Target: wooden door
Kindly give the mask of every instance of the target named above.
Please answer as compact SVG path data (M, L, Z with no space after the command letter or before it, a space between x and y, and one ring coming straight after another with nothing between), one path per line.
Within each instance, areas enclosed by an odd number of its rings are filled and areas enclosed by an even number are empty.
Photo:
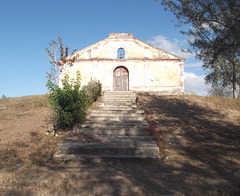
M113 90L116 91L128 91L129 81L129 75L128 70L124 67L120 66L122 67L118 67L114 70L113 77Z

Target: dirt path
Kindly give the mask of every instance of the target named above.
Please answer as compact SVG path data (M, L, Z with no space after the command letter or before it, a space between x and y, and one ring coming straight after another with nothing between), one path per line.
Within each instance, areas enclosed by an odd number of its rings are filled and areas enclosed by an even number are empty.
M26 97L18 100L14 99L0 100L0 108L6 107L0 110L0 189L1 195L158 195L162 194L191 195L240 195L240 158L239 154L240 146L240 101L230 99L189 96L151 96L144 94L140 94L139 103L146 113L146 117L151 126L147 131L153 136L160 148L162 159L157 161L105 160L84 161L77 163L69 162L63 163L52 161L49 155L54 152L54 146L65 134L61 134L57 137L46 135L46 131L49 127L45 120L50 111L46 101L46 96Z

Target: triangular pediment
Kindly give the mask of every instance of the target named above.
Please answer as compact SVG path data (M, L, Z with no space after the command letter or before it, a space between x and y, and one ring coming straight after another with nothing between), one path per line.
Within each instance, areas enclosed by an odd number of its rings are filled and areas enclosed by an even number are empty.
M75 55L77 54L79 59L117 59L117 52L119 48L120 48L124 49L125 53L125 59L127 60L138 59L150 59L154 60L169 59L174 59L185 60L185 59L178 56L165 51L148 43L136 38L131 35L133 34L117 33L110 33L110 36L107 38L89 46L83 49L76 52Z

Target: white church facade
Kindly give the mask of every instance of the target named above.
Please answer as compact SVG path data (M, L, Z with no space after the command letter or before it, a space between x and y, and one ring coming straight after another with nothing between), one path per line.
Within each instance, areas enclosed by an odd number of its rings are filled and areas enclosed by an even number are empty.
M162 92L170 94L179 94L184 92L184 61L185 59L165 51L150 44L136 38L132 34L120 33L110 33L109 37L74 53L76 55L76 60L72 66L65 64L60 70L60 80L62 80L67 73L71 79L76 77L76 72L79 71L81 75L81 79L82 85L86 85L90 80L96 80L101 82L103 91L139 91ZM73 59L73 56L68 57Z

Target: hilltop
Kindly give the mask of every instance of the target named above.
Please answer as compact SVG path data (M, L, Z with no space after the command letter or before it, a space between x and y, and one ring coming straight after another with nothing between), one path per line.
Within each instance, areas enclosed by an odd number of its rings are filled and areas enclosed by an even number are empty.
M161 160L157 161L110 161L85 161L77 163L64 163L51 160L57 142L70 133L58 133L58 137L48 133L52 129L51 120L51 109L46 100L47 95L42 95L0 99L0 192L4 195L71 195L75 193L86 195L100 195L107 191L111 194L128 195L155 195L169 193L173 193L181 195L236 195L240 193L240 158L239 154L240 148L240 100L228 98L191 96L159 96L139 93L138 106L145 110L145 116L151 127L146 130L154 139L160 148Z

